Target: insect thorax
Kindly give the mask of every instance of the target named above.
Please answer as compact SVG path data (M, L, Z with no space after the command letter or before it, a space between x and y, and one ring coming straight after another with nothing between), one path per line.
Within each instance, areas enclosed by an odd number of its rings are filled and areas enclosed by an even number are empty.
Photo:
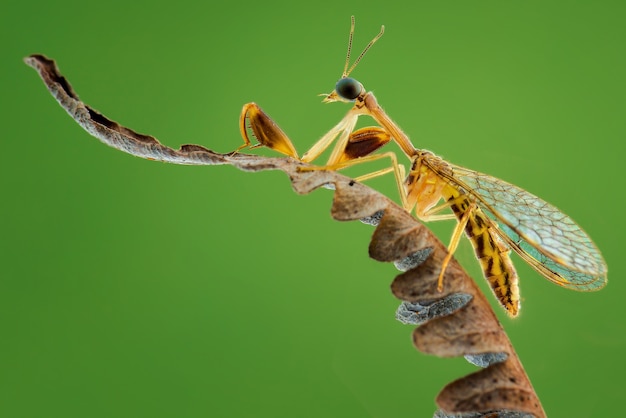
M419 151L415 156L412 163L411 168L405 182L405 187L407 194L407 202L410 208L415 207L416 215L420 217L437 204L443 197L443 191L445 187L448 187L448 183L444 180L431 168L432 164L447 164L430 152L428 151Z

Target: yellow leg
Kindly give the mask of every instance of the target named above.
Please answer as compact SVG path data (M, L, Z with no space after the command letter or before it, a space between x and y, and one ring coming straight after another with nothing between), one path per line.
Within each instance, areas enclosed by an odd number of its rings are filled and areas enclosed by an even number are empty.
M438 291L441 292L443 291L443 278L447 267L453 255L457 248L460 241L461 236L464 231L470 217L470 215L474 208L474 206L470 205L465 212L454 229L449 246L448 247L448 252L442 263L441 271L438 278L437 287Z
M460 195L448 200L443 203L439 205L429 209L423 213L419 213L418 216L420 219L426 222L445 220L456 219L456 217L454 214L434 215L437 213L467 199L467 195Z
M385 158L390 158L393 166L389 169L385 169L372 173L360 177L362 178L371 179L371 178L386 174L391 171L393 171L395 176L394 175L397 184L403 207L407 209L408 205L406 198L406 193L404 189L404 168L399 164L395 153L389 152L380 154L370 155L326 166L313 166L299 167L298 171L308 171L329 170L334 171L359 164L373 161Z
M359 116L358 113L351 110L346 115L337 125L330 130L307 151L306 151L301 160L301 161L309 163L318 158L330 145L338 135L340 135L339 139L333 150L333 154L338 153L337 149L343 150L348 142L350 133L353 131Z
M370 173L357 177L354 180L358 182L363 182L373 178L381 176L389 173L394 171L394 167L388 167L390 168L383 169Z

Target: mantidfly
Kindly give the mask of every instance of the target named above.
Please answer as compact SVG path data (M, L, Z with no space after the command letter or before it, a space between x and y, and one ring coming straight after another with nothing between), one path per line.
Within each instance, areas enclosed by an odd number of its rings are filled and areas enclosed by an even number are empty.
M305 166L301 170L338 170L357 164L385 158L391 159L391 167L358 177L357 182L393 172L399 189L403 207L410 212L414 210L418 218L424 221L456 219L457 223L448 248L449 252L442 264L438 282L439 291L443 290L444 273L464 231L472 244L485 276L498 300L511 316L519 314L520 300L517 274L509 256L511 249L547 279L561 286L581 291L599 290L606 284L607 266L599 251L587 234L570 218L551 205L520 188L490 176L454 165L445 161L428 151L415 148L408 137L380 106L372 92L367 92L361 83L349 76L368 50L384 34L384 26L349 68L355 21L352 16L347 55L343 72L333 91L324 98L323 102L348 102L354 104L343 119L317 142L300 158L289 138L254 102L244 105L240 119L240 127L244 142L237 150L265 146L306 163L314 161L339 137L325 166ZM393 139L412 162L408 177L393 152L371 154ZM360 115L370 115L380 126L354 130ZM259 143L254 145L250 141L246 122ZM449 208L453 213L445 214L440 212Z

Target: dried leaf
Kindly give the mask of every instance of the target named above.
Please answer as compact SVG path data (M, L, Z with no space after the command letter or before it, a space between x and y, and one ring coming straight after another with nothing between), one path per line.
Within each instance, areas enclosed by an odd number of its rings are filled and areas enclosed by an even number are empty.
M511 344L485 297L476 285L455 260L450 263L444 277L445 288L443 292L437 291L437 281L441 263L446 254L446 248L429 230L389 199L369 188L333 171L298 171L305 164L290 158L270 158L244 154L219 154L199 145L184 145L177 151L160 143L152 136L140 134L111 120L80 101L68 82L59 72L53 61L41 55L32 55L24 61L38 72L50 92L71 117L89 133L107 145L139 157L178 164L197 165L229 164L245 171L281 170L289 176L295 191L304 194L323 186L336 189L331 212L335 220L359 220L376 226L369 248L370 257L380 261L395 262L397 267L405 272L396 277L391 286L393 294L403 302L396 316L405 323L421 324L413 333L414 344L420 351L444 357L465 356L470 362L486 368L448 384L437 396L436 401L441 410L436 412L435 417L545 417L545 413Z

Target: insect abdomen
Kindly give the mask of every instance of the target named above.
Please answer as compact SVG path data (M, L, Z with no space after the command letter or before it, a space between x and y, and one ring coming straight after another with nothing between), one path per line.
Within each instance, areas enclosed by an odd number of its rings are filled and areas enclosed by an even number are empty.
M470 206L469 198L462 198L450 207L459 220L467 210L471 210L465 229L466 234L472 244L483 271L484 275L491 287L497 299L511 316L518 316L520 302L518 277L509 256L509 250L505 243L496 235L493 224L479 208ZM446 199L460 198L461 194L455 190L447 190Z

